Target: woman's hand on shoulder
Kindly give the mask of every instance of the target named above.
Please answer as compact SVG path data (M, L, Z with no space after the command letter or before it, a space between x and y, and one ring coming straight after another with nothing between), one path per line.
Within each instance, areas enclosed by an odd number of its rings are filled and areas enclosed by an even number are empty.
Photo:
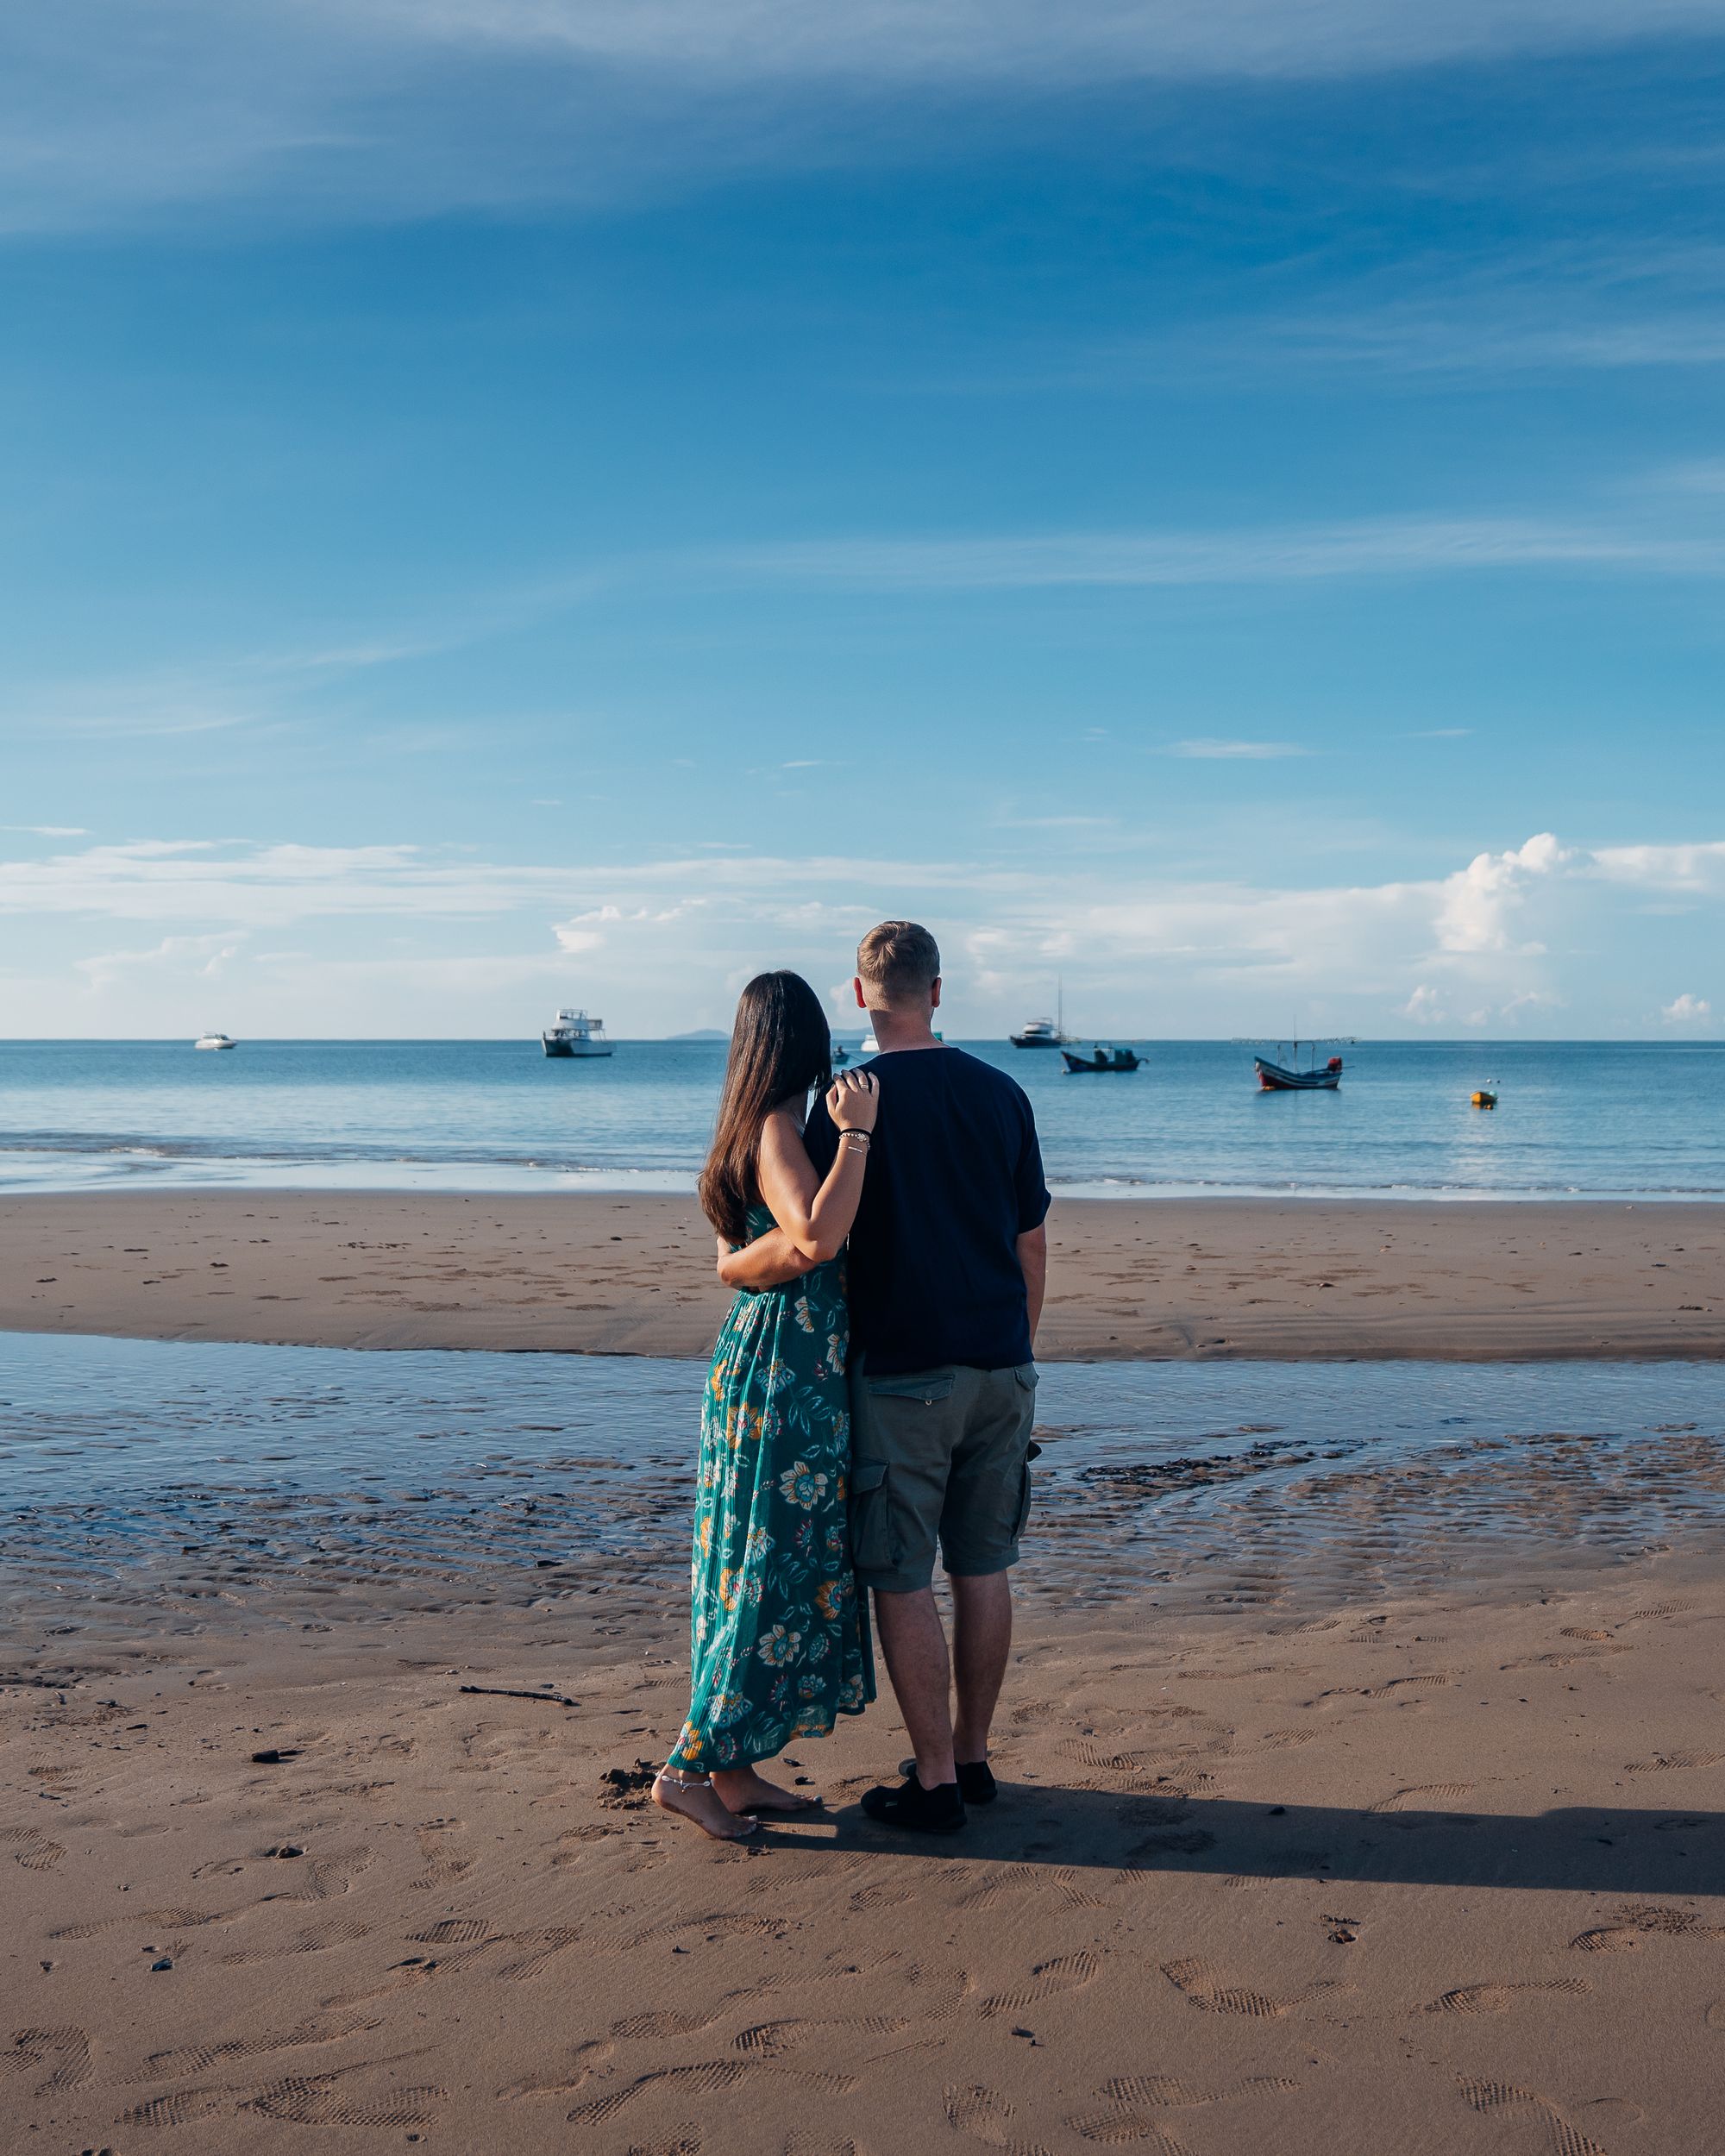
M875 1125L879 1106L879 1082L873 1072L845 1070L838 1075L825 1098L827 1112L836 1127L872 1131Z

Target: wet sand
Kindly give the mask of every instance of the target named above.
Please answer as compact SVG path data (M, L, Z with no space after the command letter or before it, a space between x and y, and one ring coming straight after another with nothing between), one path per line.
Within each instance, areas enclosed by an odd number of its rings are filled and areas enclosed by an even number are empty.
M618 1578L610 1592L329 1625L305 1587L135 1611L46 1606L13 1632L0 1689L0 1856L9 1922L0 1955L0 2138L9 2147L241 2156L326 2145L624 2156L742 2149L787 2156L1140 2147L1164 2156L1468 2156L1527 2150L1610 2156L1716 2147L1717 2049L1725 2044L1725 1750L1717 1739L1720 1585L1656 1558L1601 1579L1290 1620L1270 1612L1172 1617L1135 1599L1028 1620L1007 1682L997 1762L1007 1791L958 1841L901 1841L862 1822L854 1799L902 1749L890 1707L791 1755L830 1797L829 1818L772 1832L758 1853L721 1849L648 1808L633 1780L674 1732L686 1683L676 1598Z
M609 1194L530 1197L218 1192L97 1194L13 1198L0 1205L0 1328L381 1348L441 1347L699 1356L707 1351L728 1300L712 1274L713 1242L692 1200ZM1679 1204L1215 1200L1058 1200L1051 1219L1051 1291L1038 1349L1043 1359L1716 1357L1725 1354L1725 1207Z

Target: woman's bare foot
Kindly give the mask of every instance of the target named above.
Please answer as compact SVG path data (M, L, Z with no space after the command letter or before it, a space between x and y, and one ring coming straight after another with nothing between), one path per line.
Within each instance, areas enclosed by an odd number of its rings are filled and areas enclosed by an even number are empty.
M663 1809L691 1820L712 1838L730 1842L751 1839L761 1831L756 1819L740 1820L722 1801L709 1781L680 1780L662 1770L653 1783L651 1792L653 1802Z
M804 1795L782 1788L762 1777L753 1766L732 1771L714 1771L712 1778L713 1789L733 1814L759 1816L795 1814L819 1808L824 1800L818 1795Z

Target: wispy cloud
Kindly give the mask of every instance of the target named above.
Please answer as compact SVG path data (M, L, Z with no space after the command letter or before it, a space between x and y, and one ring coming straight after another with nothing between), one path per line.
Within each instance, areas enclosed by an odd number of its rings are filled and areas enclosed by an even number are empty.
M1626 524L1486 514L1471 517L1392 517L1336 523L1204 530L817 539L742 547L687 560L687 566L748 581L837 589L932 592L1075 587L1249 585L1529 570L1621 570L1661 576L1715 578L1725 573L1725 539Z
M1165 746L1160 752L1168 755L1195 760L1237 761L1261 761L1306 756L1313 752L1300 744L1277 741L1199 737L1176 741Z
M172 0L143 9L125 0L64 0L60 6L9 9L0 42L0 217L16 229L135 220L169 206L214 202L341 220L602 197L687 175L867 155L869 141L901 136L921 96L925 126L949 126L955 101L1010 98L1121 82L1296 81L1603 46L1663 34L1716 34L1723 26L1719 0L1460 0L1424 9L1399 0L1327 0L1295 8L1261 0L1196 9L1182 0L1117 0L1111 5L1052 11L1038 0L860 0L842 9L783 0L353 0L342 9L266 0L239 9L211 0Z
M57 838L77 837L89 835L84 827L18 824L0 825L0 830L14 833Z

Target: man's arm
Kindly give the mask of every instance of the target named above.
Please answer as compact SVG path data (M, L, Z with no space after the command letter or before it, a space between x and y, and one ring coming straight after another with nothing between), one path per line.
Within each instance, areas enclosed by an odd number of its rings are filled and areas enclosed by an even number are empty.
M718 1243L718 1272L719 1279L729 1288L761 1290L785 1284L812 1270L817 1261L800 1251L784 1231L775 1226L750 1244L733 1251L721 1238Z
M1044 1300L1047 1264L1047 1235L1045 1223L1017 1237L1016 1248L1026 1285L1030 1332L1033 1344Z

